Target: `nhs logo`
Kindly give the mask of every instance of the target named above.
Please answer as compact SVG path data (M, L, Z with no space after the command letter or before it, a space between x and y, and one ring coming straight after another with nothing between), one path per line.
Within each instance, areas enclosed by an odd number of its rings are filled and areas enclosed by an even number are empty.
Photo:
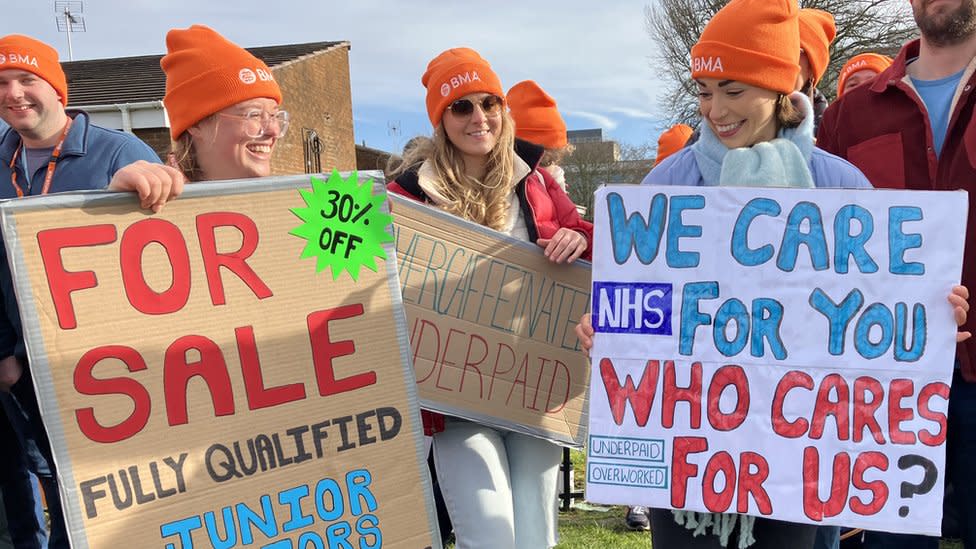
M635 334L672 335L671 319L672 315L672 285L668 283L633 283L599 282L594 281L593 286L593 326L597 333L624 333Z

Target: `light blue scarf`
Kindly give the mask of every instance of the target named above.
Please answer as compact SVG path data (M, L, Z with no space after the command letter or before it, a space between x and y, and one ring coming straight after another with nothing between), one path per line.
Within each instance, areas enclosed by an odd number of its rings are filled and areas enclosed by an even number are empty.
M809 165L814 146L812 105L805 95L795 92L789 96L794 105L805 116L799 127L781 130L775 139L748 147L729 149L722 143L705 122L700 125L700 139L691 147L705 184L709 186L772 186L810 188L814 186Z
M814 188L809 165L814 146L813 125L814 116L811 102L805 95L795 92L789 96L794 105L805 117L798 127L780 130L775 139L748 147L729 149L720 142L706 122L702 122L700 139L691 146L704 181L707 186L734 186ZM704 513L674 510L674 516L677 523L693 531L693 536L707 535L710 528L712 535L718 536L721 547L727 547L733 529L737 521L740 526L737 548L744 549L756 542L753 535L754 517L729 513Z

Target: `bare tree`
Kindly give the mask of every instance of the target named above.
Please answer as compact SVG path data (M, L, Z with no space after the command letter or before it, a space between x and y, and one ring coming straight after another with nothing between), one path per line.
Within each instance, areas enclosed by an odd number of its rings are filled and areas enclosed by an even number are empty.
M652 65L662 79L669 83L661 99L670 123L696 124L698 118L694 84L690 78L690 50L697 41L706 23L729 0L656 0L645 8L645 28L659 48ZM868 51L892 55L897 52L901 45L915 35L916 30L910 8L905 0L804 0L801 7L821 9L833 14L837 27L837 35L830 49L830 63L817 88L831 101L835 96L838 71L851 56Z
M593 209L593 194L599 186L606 184L638 184L652 167L655 147L649 144L636 145L620 144L610 141L595 143L586 143L577 146L573 153L565 158L561 165L566 174L567 192L574 203L586 208L585 218L592 221Z

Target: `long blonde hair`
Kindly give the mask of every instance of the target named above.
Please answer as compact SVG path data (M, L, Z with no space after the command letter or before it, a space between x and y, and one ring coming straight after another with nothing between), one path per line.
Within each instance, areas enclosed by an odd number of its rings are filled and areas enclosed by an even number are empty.
M405 152L402 161L393 163L388 170L392 179L412 169L418 169L425 161L429 162L436 175L433 190L446 200L438 206L450 213L496 230L504 230L508 220L511 194L516 183L513 179L515 162L514 141L514 123L507 111L503 111L501 130L495 145L488 155L483 181L466 175L461 152L448 140L442 124L435 129L433 138L415 139Z

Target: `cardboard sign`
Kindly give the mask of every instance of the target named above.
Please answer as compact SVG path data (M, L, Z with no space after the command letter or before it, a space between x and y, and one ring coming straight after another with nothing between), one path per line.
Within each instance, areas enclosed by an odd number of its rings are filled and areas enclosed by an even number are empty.
M229 547L254 544L261 547L399 547L412 549L439 546L421 434L419 411L391 243L376 272L363 268L357 280L316 270L316 260L299 258L307 241L290 233L303 222L291 210L306 206L297 187L309 188L309 178L293 177L188 185L185 195L154 216L140 210L132 194L87 193L8 201L0 207L36 388L55 452L72 547Z
M597 203L592 320L597 332L592 355L591 406L586 495L589 501L769 517L800 523L840 525L906 533L940 534L944 479L947 404L954 360L956 327L947 297L960 278L967 203L966 193L903 191L615 186L598 190Z
M397 255L419 395L424 408L501 428L545 438L564 445L580 446L585 435L588 373L585 357L580 353L574 327L589 306L589 262L556 265L547 260L538 246L511 238L414 201L393 196Z

